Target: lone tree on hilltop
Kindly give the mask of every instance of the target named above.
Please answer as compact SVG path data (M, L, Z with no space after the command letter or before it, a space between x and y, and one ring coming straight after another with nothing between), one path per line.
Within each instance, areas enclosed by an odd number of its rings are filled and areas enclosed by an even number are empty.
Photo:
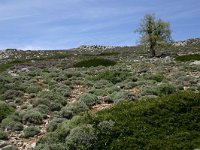
M136 31L137 33L138 31L141 36L140 38L140 42L142 45L146 45L149 49L151 53L151 56L154 57L156 56L156 48L157 46L165 43L169 43L171 40L171 35L170 24L167 22L165 22L160 19L156 19L154 15L150 14L146 15L145 15L139 27Z

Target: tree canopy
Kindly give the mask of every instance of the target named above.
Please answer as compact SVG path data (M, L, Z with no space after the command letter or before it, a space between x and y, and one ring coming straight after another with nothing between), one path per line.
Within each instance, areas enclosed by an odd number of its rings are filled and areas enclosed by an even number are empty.
M154 15L150 14L146 15L145 15L139 27L136 31L137 32L141 35L140 39L140 43L147 46L149 48L152 57L156 56L156 46L161 45L159 44L167 43L171 41L171 32L170 25L168 22L164 22L164 21L160 19L156 19Z

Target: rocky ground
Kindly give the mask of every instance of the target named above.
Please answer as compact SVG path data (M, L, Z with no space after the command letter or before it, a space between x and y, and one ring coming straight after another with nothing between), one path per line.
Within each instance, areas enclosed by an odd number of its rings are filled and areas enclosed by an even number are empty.
M8 50L0 53L0 60L3 65L16 59L27 59L31 61L15 63L1 71L0 84L1 84L0 99L14 109L14 113L3 118L0 131L8 133L7 140L0 140L0 150L13 144L20 150L24 150L33 149L38 141L55 130L66 121L79 114L86 112L90 112L94 113L111 107L117 103L124 100L129 101L141 100L145 98L154 98L180 90L190 90L196 92L200 91L200 60L193 60L185 62L175 61L177 55L184 55L190 53L195 54L199 53L200 42L196 42L200 39L191 39L184 42L177 42L165 56L161 57L149 58L146 51L140 47L113 47L91 46L92 47L85 46L74 49L65 55L65 51L53 52L40 51L40 52ZM104 66L76 68L72 65L82 60L93 59L98 58L96 57L116 61L117 65L105 67ZM33 126L41 132L29 137L24 138L25 130ZM16 128L16 124L20 124L20 129ZM42 57L42 60L34 59ZM61 57L62 54L66 57ZM34 53L33 57L30 56Z

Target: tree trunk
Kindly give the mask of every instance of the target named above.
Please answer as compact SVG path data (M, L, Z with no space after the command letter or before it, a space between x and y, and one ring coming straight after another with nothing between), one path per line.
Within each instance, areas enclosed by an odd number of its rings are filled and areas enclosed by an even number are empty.
M155 48L154 50L154 45L151 44L150 47L151 57L155 57L156 55Z

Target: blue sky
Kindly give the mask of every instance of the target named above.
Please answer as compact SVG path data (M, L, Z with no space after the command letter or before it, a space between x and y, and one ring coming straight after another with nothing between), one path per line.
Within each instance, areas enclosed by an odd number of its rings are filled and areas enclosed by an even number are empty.
M194 37L200 37L200 0L0 0L0 49L10 48L27 49L65 49L79 46L83 44L116 45L135 45L138 40L138 35L133 32L138 26L143 16L148 13L155 13L157 17L169 22L170 22L173 33L172 36L174 40L182 40Z

